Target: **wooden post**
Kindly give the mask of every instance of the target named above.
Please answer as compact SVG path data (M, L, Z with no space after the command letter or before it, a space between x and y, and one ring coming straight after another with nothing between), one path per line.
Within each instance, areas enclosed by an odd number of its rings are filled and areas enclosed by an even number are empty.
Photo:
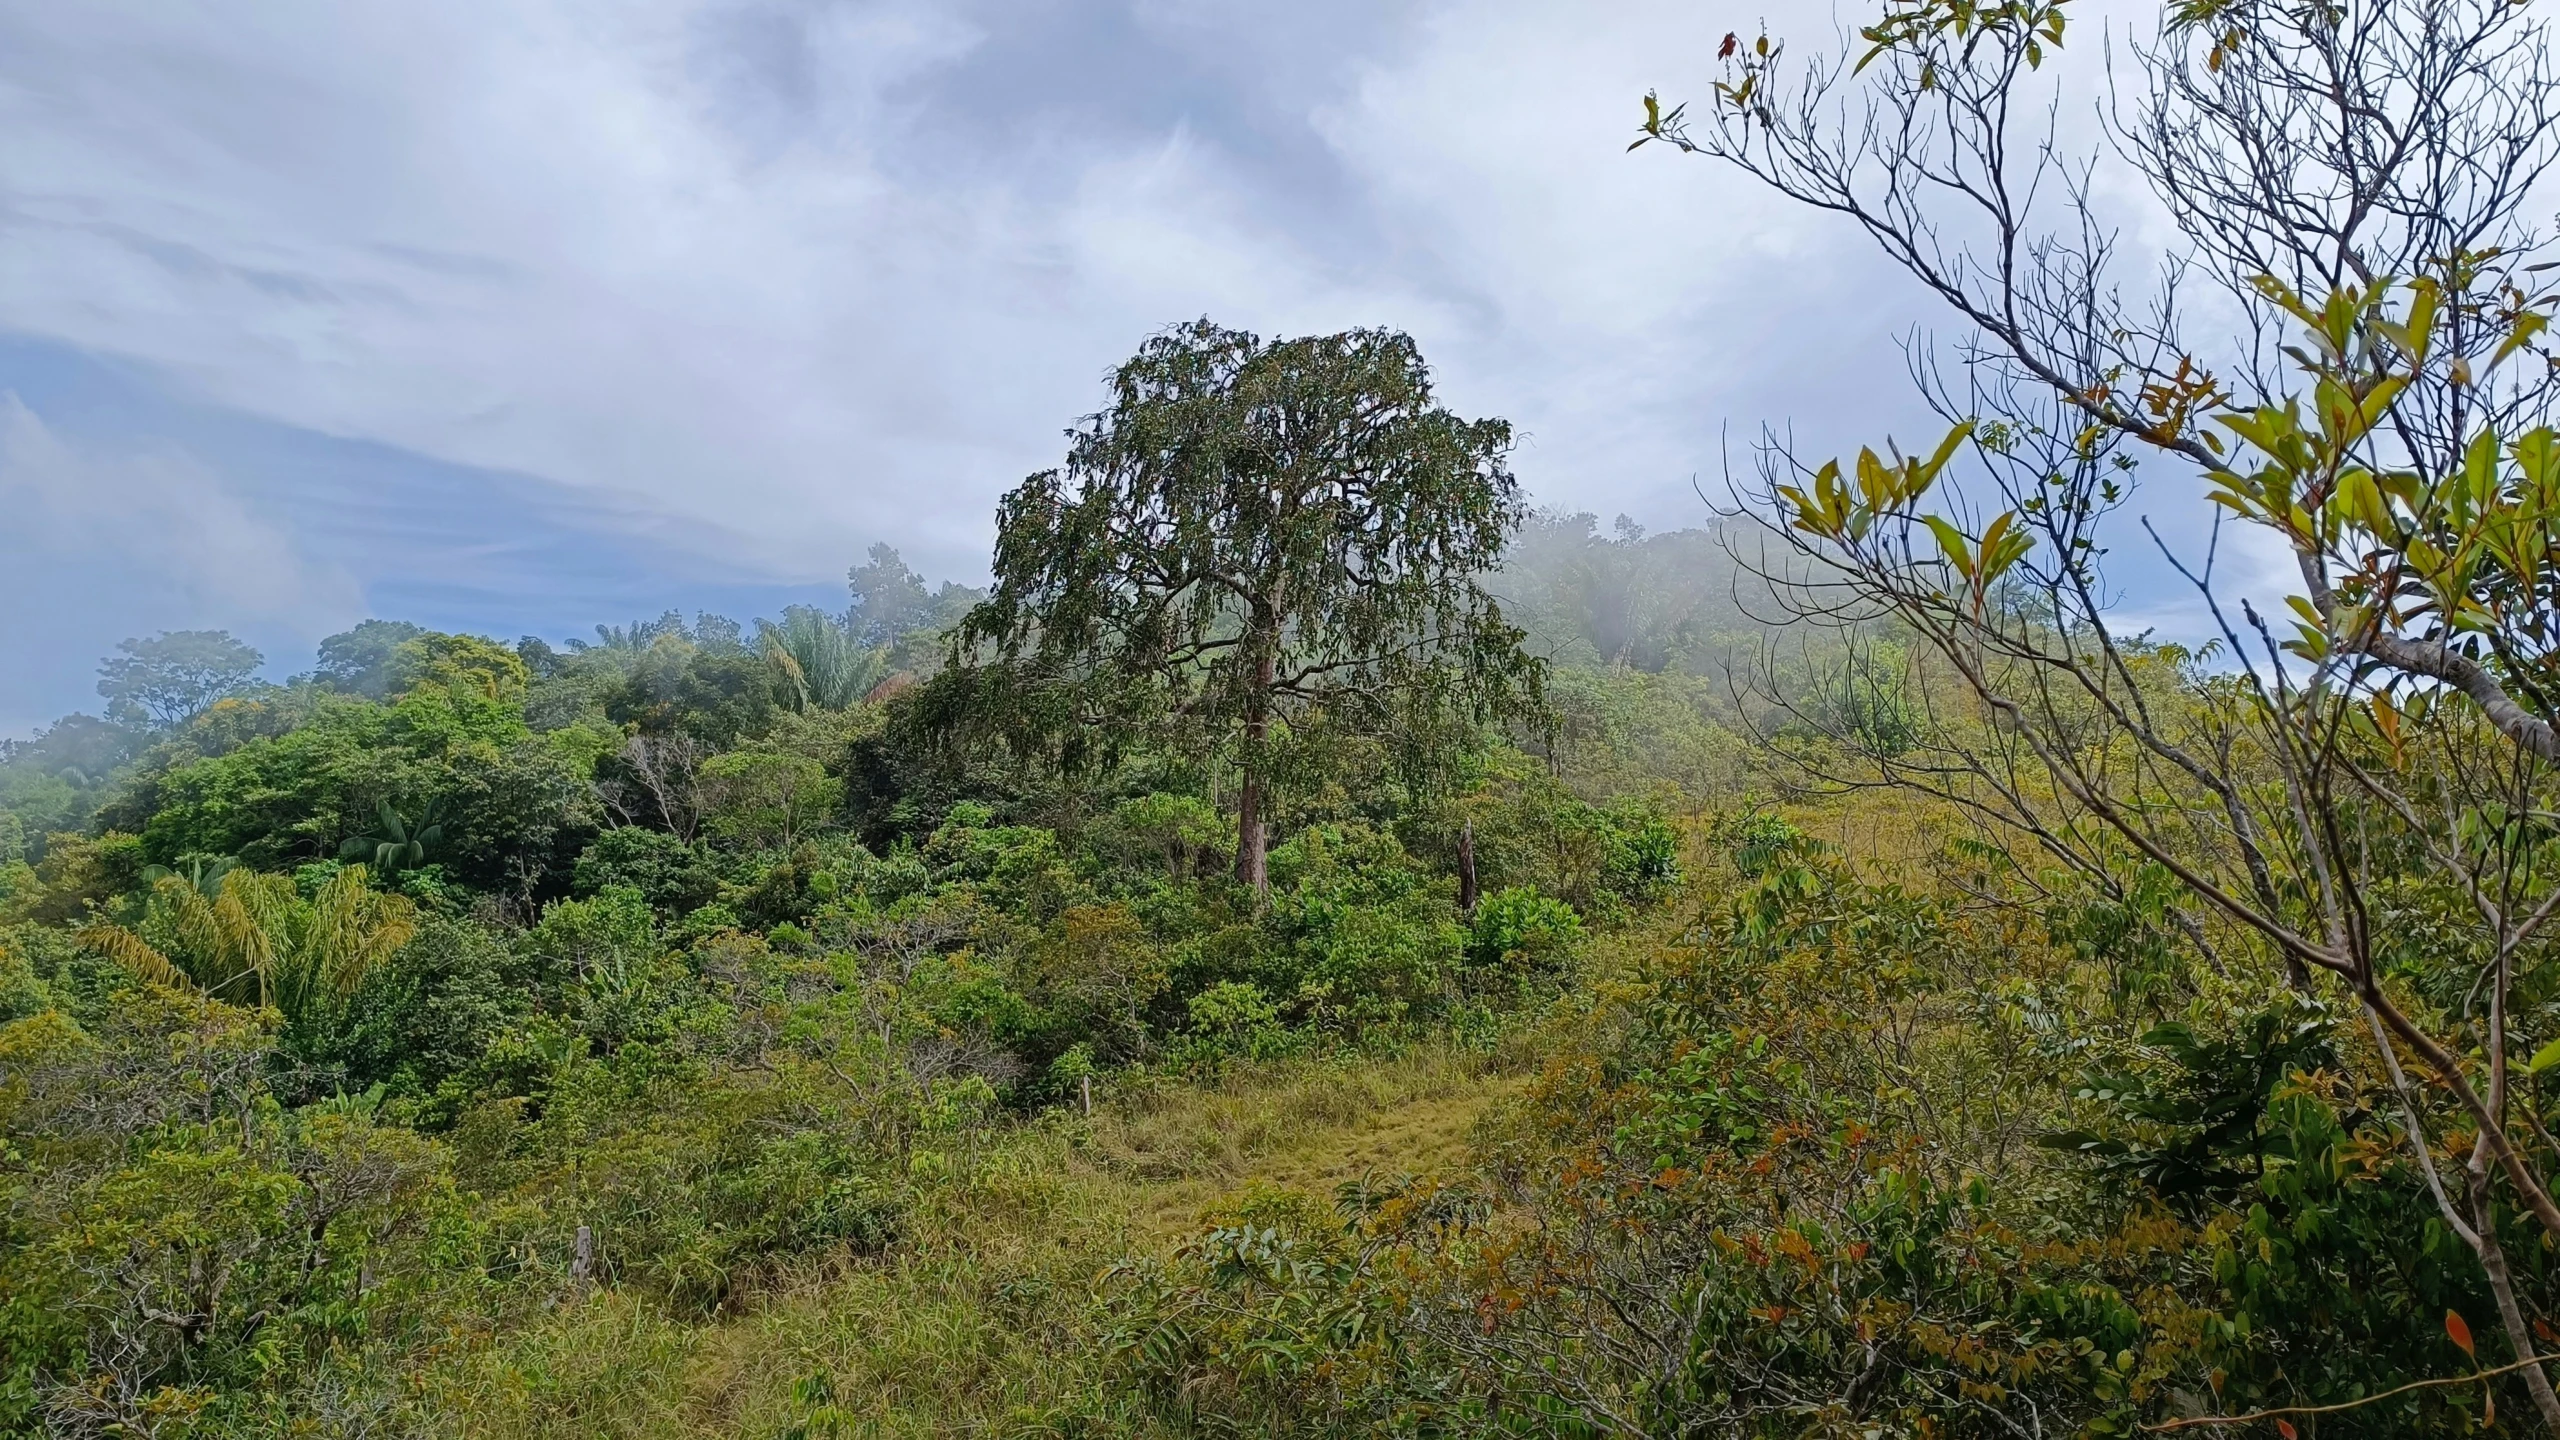
M1080 1077L1081 1102L1083 1115L1089 1119L1092 1113L1092 1088L1090 1075Z
M573 1258L570 1275L573 1285L583 1289L591 1278L593 1266L593 1233L590 1226L581 1223L576 1229Z

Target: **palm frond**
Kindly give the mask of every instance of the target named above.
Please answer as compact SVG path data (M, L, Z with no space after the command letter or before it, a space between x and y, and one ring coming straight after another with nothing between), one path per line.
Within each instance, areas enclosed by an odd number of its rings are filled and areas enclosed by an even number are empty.
M308 934L298 956L302 982L342 995L352 993L372 967L387 959L415 935L415 907L408 897L371 890L368 872L360 865L347 867L321 887L312 902Z
M887 664L882 651L863 645L854 631L851 616L837 617L807 605L786 608L780 621L759 621L760 649L796 695L800 708L843 709L855 703L878 681Z
M146 983L183 991L201 993L194 979L141 937L125 927L101 922L88 925L75 934L78 942Z
M218 944L214 952L221 957L229 974L221 984L227 986L243 976L256 976L259 1004L274 1004L272 977L276 955L275 939L260 925L247 897L251 888L226 881L223 893L210 909Z

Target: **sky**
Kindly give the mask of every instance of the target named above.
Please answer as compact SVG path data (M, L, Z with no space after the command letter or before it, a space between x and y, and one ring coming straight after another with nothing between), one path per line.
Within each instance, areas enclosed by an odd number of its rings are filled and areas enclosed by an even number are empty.
M674 607L747 615L841 599L844 569L881 541L931 577L983 579L997 496L1062 453L1064 429L1101 404L1103 375L1156 330L1198 316L1272 336L1381 324L1414 334L1452 408L1518 426L1516 469L1535 502L1666 527L1704 522L1732 448L1772 423L1819 449L1924 433L1897 343L1935 315L1859 236L1705 161L1627 148L1643 92L1703 93L1725 29L1835 33L1829 8L1521 0L463 0L406 8L281 0L0 0L0 466L0 736L95 703L94 667L123 636L224 627L262 648L276 677L309 666L315 642L369 615L554 640Z

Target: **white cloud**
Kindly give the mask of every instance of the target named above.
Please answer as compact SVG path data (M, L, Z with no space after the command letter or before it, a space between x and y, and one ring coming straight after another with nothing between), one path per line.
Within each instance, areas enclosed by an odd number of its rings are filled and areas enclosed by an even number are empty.
M994 493L1055 453L1057 430L1095 401L1097 375L1151 329L1202 312L1268 330L1380 322L1415 328L1475 410L1533 412L1547 444L1612 433L1620 464L1646 448L1636 416L1714 387L1741 362L1704 333L1759 260L1796 251L1801 226L1686 173L1618 155L1638 83L1700 27L1482 6L1368 36L1391 53L1293 53L1242 79L1257 115L1302 132L1301 160L1343 172L1303 179L1324 207L1294 210L1252 158L1263 137L1186 123L1053 133L991 103L983 137L936 133L972 115L970 97L934 91L984 44L988 30L927 4L794 7L765 3L461 4L401 14L306 2L240 9L153 3L23 8L0 23L0 119L18 139L1 158L0 325L166 366L214 402L315 429L618 492L746 534L778 572L820 573L865 537L917 538L946 555L978 550ZM1324 41L1247 16L1148 8L1129 21L1205 55L1221 27L1274 47ZM1655 477L1695 467L1688 433Z
M1818 449L1920 427L1892 338L1932 312L1843 225L1785 204L1706 162L1623 152L1644 90L1701 91L1725 17L1661 0L1598 8L1516 0L1080 3L960 0L474 0L398 11L297 0L247 7L169 0L96 0L0 11L0 326L158 365L213 402L294 425L612 493L722 556L795 581L832 577L864 541L887 538L933 569L977 565L997 492L1058 455L1060 429L1099 401L1098 377L1151 330L1200 314L1271 333L1380 322L1414 331L1456 407L1521 425L1521 472L1541 498L1673 524L1698 515L1691 477L1714 485L1726 434L1793 420ZM1828 36L1831 11L1798 0L1771 17L1782 32Z

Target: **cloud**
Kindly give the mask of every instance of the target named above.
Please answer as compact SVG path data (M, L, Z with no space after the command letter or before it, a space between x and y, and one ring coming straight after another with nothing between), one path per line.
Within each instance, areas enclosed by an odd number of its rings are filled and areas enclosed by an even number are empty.
M554 533L598 516L580 594L636 596L602 574L634 530L690 557L665 572L829 589L866 543L886 538L931 572L979 571L998 493L1059 456L1061 430L1100 402L1102 375L1152 331L1203 314L1270 335L1382 323L1415 333L1455 408L1516 422L1521 476L1542 502L1687 524L1764 421L1820 454L1927 431L1896 342L1941 316L1847 224L1785 203L1711 162L1625 148L1644 91L1701 92L1722 20L1669 0L1595 8L1509 0L663 0L467 0L406 12L296 0L248 8L100 0L0 11L0 383L35 395L41 372L6 369L8 338L114 360L194 409L379 448L412 517L467 503L486 544L501 548L510 486ZM312 530L338 503L271 504L256 464L203 434L162 446L101 419L117 457L192 455L268 534L269 553L326 554L377 594L418 594L397 535ZM1795 0L1769 16L1780 34L1828 37L1831 10ZM528 615L557 614L538 574L514 568Z
M14 393L0 392L0 507L13 517L12 549L77 553L120 579L146 577L187 613L231 615L236 623L290 619L304 626L330 626L361 613L361 590L343 569L305 556L288 525L231 493L215 472L182 452L158 450L116 455L68 444ZM38 597L14 596L22 605Z
M778 574L824 574L866 537L909 538L947 563L979 555L994 494L1055 454L1057 431L1096 401L1098 375L1157 327L1201 313L1271 331L1381 322L1416 329L1476 411L1531 411L1547 445L1614 435L1608 454L1574 461L1663 482L1697 467L1695 423L1656 456L1614 411L1656 415L1745 369L1714 297L1742 292L1803 240L1801 223L1617 153L1648 65L1702 34L1666 5L1599 22L1532 7L1318 6L1280 17L1251 6L837 5L677 0L609 7L563 2L446 6L397 21L359 7L287 3L244 17L179 6L32 7L0 20L0 121L27 140L0 157L0 325L151 363L212 402L317 431L623 494L673 516L718 521Z
M23 733L70 708L93 705L92 668L117 638L175 628L231 628L276 653L307 646L364 613L362 589L345 567L316 549L294 514L243 490L196 455L164 440L114 444L52 424L16 392L0 391L0 540L0 734Z

